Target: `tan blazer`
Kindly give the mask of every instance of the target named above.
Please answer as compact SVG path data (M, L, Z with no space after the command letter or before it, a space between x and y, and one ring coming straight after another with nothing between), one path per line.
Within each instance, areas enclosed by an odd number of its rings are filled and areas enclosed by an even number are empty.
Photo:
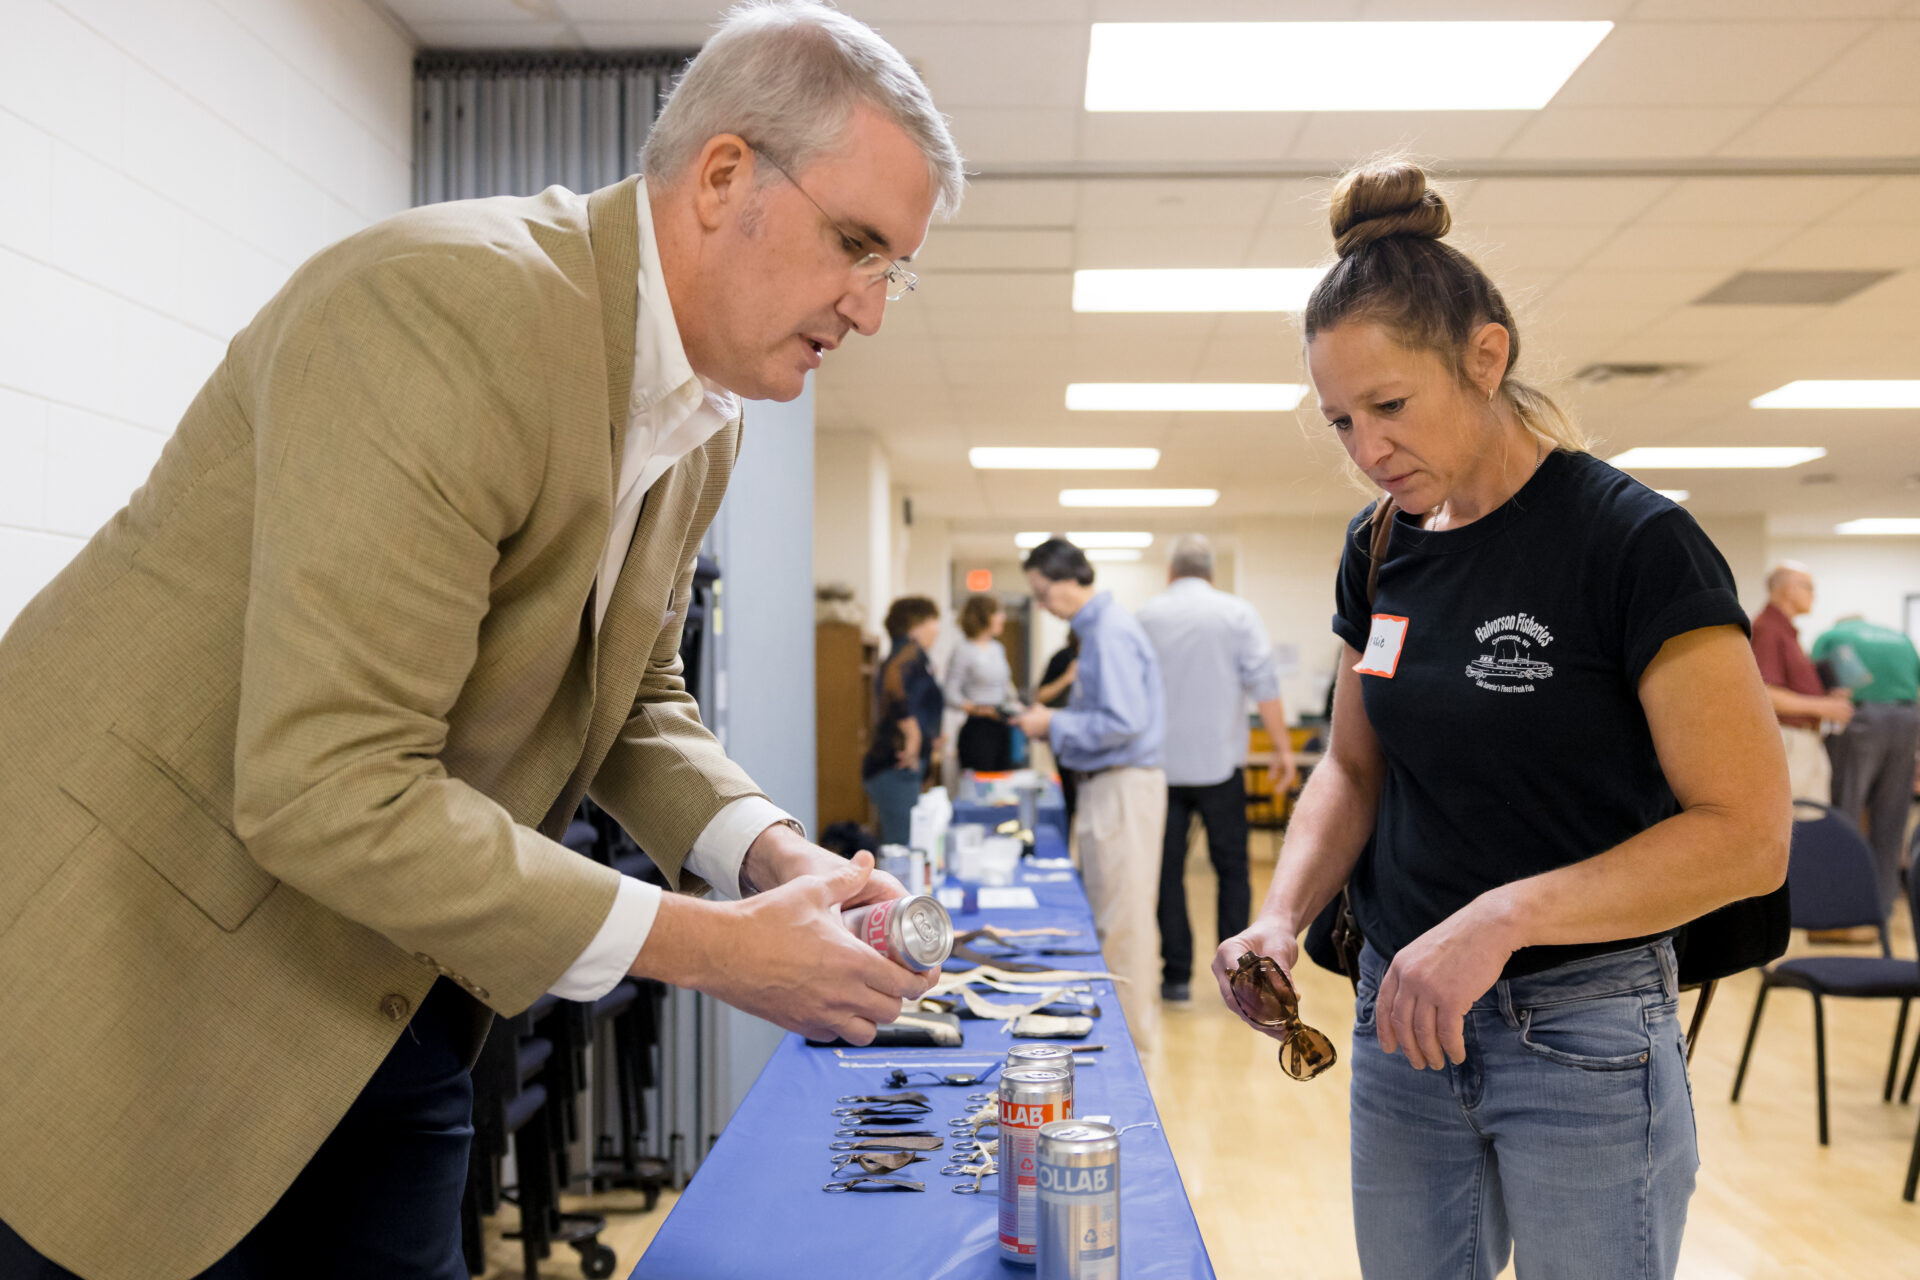
M307 262L231 345L140 490L16 620L0 647L0 1219L57 1262L94 1280L168 1280L202 1271L261 1219L351 1104L439 973L474 997L476 1043L492 1010L519 1012L553 983L597 933L618 877L553 840L588 788L674 879L696 835L729 800L758 793L699 723L676 656L696 549L721 500L740 439L735 422L653 484L600 633L591 627L595 572L606 546L633 365L639 236L634 181L596 192L443 204L396 216Z

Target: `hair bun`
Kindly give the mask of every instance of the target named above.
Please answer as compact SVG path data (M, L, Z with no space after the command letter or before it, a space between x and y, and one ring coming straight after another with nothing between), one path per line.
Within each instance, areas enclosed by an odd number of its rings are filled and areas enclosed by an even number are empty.
M1404 236L1437 240L1448 234L1452 219L1443 196L1429 187L1426 172L1416 165L1402 161L1380 161L1358 167L1344 174L1333 191L1330 210L1330 223L1337 254L1343 259L1365 245L1387 237Z

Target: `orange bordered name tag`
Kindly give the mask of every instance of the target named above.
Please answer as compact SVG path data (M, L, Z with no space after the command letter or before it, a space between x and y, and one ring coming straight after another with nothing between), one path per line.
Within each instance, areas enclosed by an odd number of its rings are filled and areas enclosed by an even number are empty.
M1373 614L1372 628L1360 662L1353 667L1356 673L1390 678L1394 676L1404 643L1409 623L1408 618L1383 614Z

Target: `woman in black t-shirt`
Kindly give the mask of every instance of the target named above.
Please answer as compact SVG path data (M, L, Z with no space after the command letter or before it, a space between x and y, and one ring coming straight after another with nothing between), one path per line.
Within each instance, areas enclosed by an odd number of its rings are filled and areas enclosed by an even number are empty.
M1515 1248L1526 1271L1587 1278L1672 1276L1698 1161L1676 996L1673 929L1727 902L1772 890L1784 879L1790 812L1784 760L1726 564L1686 512L1588 454L1576 429L1544 395L1512 376L1519 336L1501 294L1473 262L1443 242L1450 215L1417 167L1389 162L1351 172L1336 189L1331 217L1339 256L1306 309L1307 362L1322 410L1353 463L1393 504L1376 541L1371 506L1351 524L1336 587L1335 631L1346 644L1328 753L1300 797L1270 893L1252 927L1221 945L1213 968L1231 1008L1227 975L1248 950L1293 967L1298 934L1347 884L1366 941L1357 1000L1351 1105L1354 1212L1363 1274L1376 1280L1495 1275Z

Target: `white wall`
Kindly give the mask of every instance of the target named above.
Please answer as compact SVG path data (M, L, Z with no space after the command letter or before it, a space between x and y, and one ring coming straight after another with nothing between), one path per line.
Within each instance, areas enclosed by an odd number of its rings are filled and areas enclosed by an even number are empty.
M814 438L813 506L816 514L813 527L813 581L818 584L840 583L851 587L864 612L867 632L879 636L893 592L895 572L892 552L893 512L890 460L877 438L863 432L819 431Z
M410 203L412 51L403 36L360 0L0 0L0 628L142 484L178 417L220 358L228 340L312 251Z
M1299 656L1299 670L1280 676L1282 698L1289 721L1297 722L1303 713L1319 714L1342 647L1329 625L1334 609L1334 582L1342 550L1347 518L1338 516L1245 520L1237 522L1235 591L1258 610L1274 643L1295 645Z
M1790 559L1806 563L1814 578L1815 596L1812 611L1797 623L1803 644L1809 645L1839 617L1859 613L1869 620L1896 629L1903 629L1904 596L1920 594L1920 538L1838 537L1823 538L1778 538L1770 544L1774 559Z
M1750 616L1760 610L1766 599L1764 580L1769 561L1769 545L1765 516L1758 514L1732 515L1696 515L1697 521L1728 563L1734 577L1741 605Z

